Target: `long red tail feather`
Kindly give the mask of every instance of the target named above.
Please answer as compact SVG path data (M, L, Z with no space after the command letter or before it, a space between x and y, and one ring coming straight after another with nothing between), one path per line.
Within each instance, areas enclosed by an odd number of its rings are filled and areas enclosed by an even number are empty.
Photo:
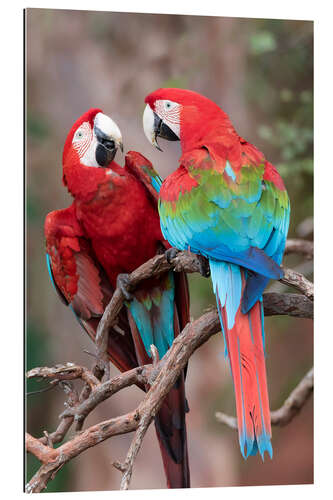
M228 356L234 384L240 448L244 459L259 452L263 458L266 450L272 458L270 411L269 406L265 363L262 304L261 300L257 301L247 314L243 314L241 310L241 301L245 286L245 271L235 265L222 262L214 261L210 263L214 288L217 300L221 324L226 346L226 355Z

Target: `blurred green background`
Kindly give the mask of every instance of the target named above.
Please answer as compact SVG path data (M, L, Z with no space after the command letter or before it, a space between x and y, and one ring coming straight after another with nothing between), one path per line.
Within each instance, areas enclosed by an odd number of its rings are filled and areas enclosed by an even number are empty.
M279 168L289 193L292 207L289 237L299 236L312 239L313 180L313 22L273 20L35 9L28 9L26 17L27 85L27 329L26 342L27 368L69 361L91 365L91 358L83 350L94 350L71 313L59 300L50 283L46 268L43 223L47 212L70 205L71 201L61 181L61 158L64 141L74 121L90 107L100 107L116 121L122 131L126 149L138 150L149 158L164 177L176 167L180 151L178 143L163 143L164 154L154 151L144 136L142 128L144 97L156 88L168 86L188 88L204 94L219 104L230 116L239 134L255 144ZM218 334L196 352L190 361L187 379L187 395L191 411L187 417L192 487L313 483L313 412L311 400L291 424L284 428L273 428L274 459L263 462L257 456L242 460L235 431L218 424L213 417L216 410L235 413L232 381L223 354L223 340ZM294 386L311 366L313 353L312 321L275 316L266 320L267 362L271 409L278 408ZM132 436L128 435L113 438L84 453L63 469L49 485L46 491L71 491L119 489L120 473L111 466L112 461L124 459ZM27 397L27 429L35 436L56 429L65 398L59 389ZM131 488L154 488L165 487L161 458L153 429L150 429L136 463ZM143 396L138 389L130 388L105 402L89 416L86 425L121 414L133 408ZM190 276L192 317L197 317L208 307L215 304L210 281L198 276ZM312 263L293 256L284 261L312 278ZM28 456L27 475L29 479L38 466L38 461ZM28 391L39 389L44 384L28 383ZM272 285L275 290L286 290L279 282Z

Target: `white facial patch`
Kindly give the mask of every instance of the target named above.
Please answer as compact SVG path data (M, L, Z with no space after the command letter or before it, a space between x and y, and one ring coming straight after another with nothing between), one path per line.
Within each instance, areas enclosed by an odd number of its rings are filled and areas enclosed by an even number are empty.
M97 140L89 122L83 122L74 134L72 142L74 149L76 149L80 159L80 163L86 166L99 167L96 160L95 155L97 144Z
M80 158L85 154L89 147L92 139L93 135L89 122L83 122L80 126L76 131L73 137L72 143L74 148L77 152Z
M170 129L175 133L178 138L180 138L180 117L181 105L175 102L168 100L157 100L155 103L155 112Z
M90 146L87 150L85 154L81 157L80 161L82 165L90 167L94 167L98 168L101 166L97 163L96 158L96 150L98 143L96 136L93 133L93 137L91 141Z

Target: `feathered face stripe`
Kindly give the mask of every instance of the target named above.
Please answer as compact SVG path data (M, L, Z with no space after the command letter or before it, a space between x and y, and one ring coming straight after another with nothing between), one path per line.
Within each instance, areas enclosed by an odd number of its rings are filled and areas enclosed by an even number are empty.
M180 138L180 119L181 105L175 102L167 100L159 100L155 102L155 112L170 129Z
M171 101L157 101L155 105L155 108L156 112L161 119L169 123L180 124L180 105L176 103L172 103Z
M88 122L84 122L75 133L73 139L73 145L74 149L76 149L80 159L84 156L88 149L91 143L93 136L92 128Z

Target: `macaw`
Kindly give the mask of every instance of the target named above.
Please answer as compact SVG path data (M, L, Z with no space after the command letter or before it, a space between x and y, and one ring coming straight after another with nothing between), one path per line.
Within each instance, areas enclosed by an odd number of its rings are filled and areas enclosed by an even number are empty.
M94 340L100 319L117 285L121 287L127 300L118 318L118 324L111 328L108 343L108 353L111 361L121 372L151 362L150 345L155 344L161 359L189 320L189 300L187 279L184 273L167 272L158 278L148 280L131 295L128 288L128 274L155 255L164 251L168 246L161 233L157 206L158 192L161 185L161 179L154 170L151 163L138 152L127 152L124 168L113 161L118 148L123 149L121 132L115 122L99 109L90 109L77 120L68 134L63 151L63 182L74 199L70 207L48 213L45 222L47 264L52 283L62 299L73 311L84 330ZM169 488L190 487L185 417L185 413L188 409L184 390L184 372L165 399L154 420Z
M193 91L170 88L162 88L151 93L145 98L146 106L143 117L144 132L150 142L160 150L157 138L180 141L182 152L178 167L164 180L159 193L159 210L162 234L176 250L188 249L208 259L225 346L225 354L229 361L235 392L239 442L242 455L246 458L259 452L263 460L266 450L272 459L270 412L266 377L264 321L262 295L269 279L280 279L283 275L281 264L289 225L290 203L283 181L276 169L257 148L238 135L226 113L211 100Z

